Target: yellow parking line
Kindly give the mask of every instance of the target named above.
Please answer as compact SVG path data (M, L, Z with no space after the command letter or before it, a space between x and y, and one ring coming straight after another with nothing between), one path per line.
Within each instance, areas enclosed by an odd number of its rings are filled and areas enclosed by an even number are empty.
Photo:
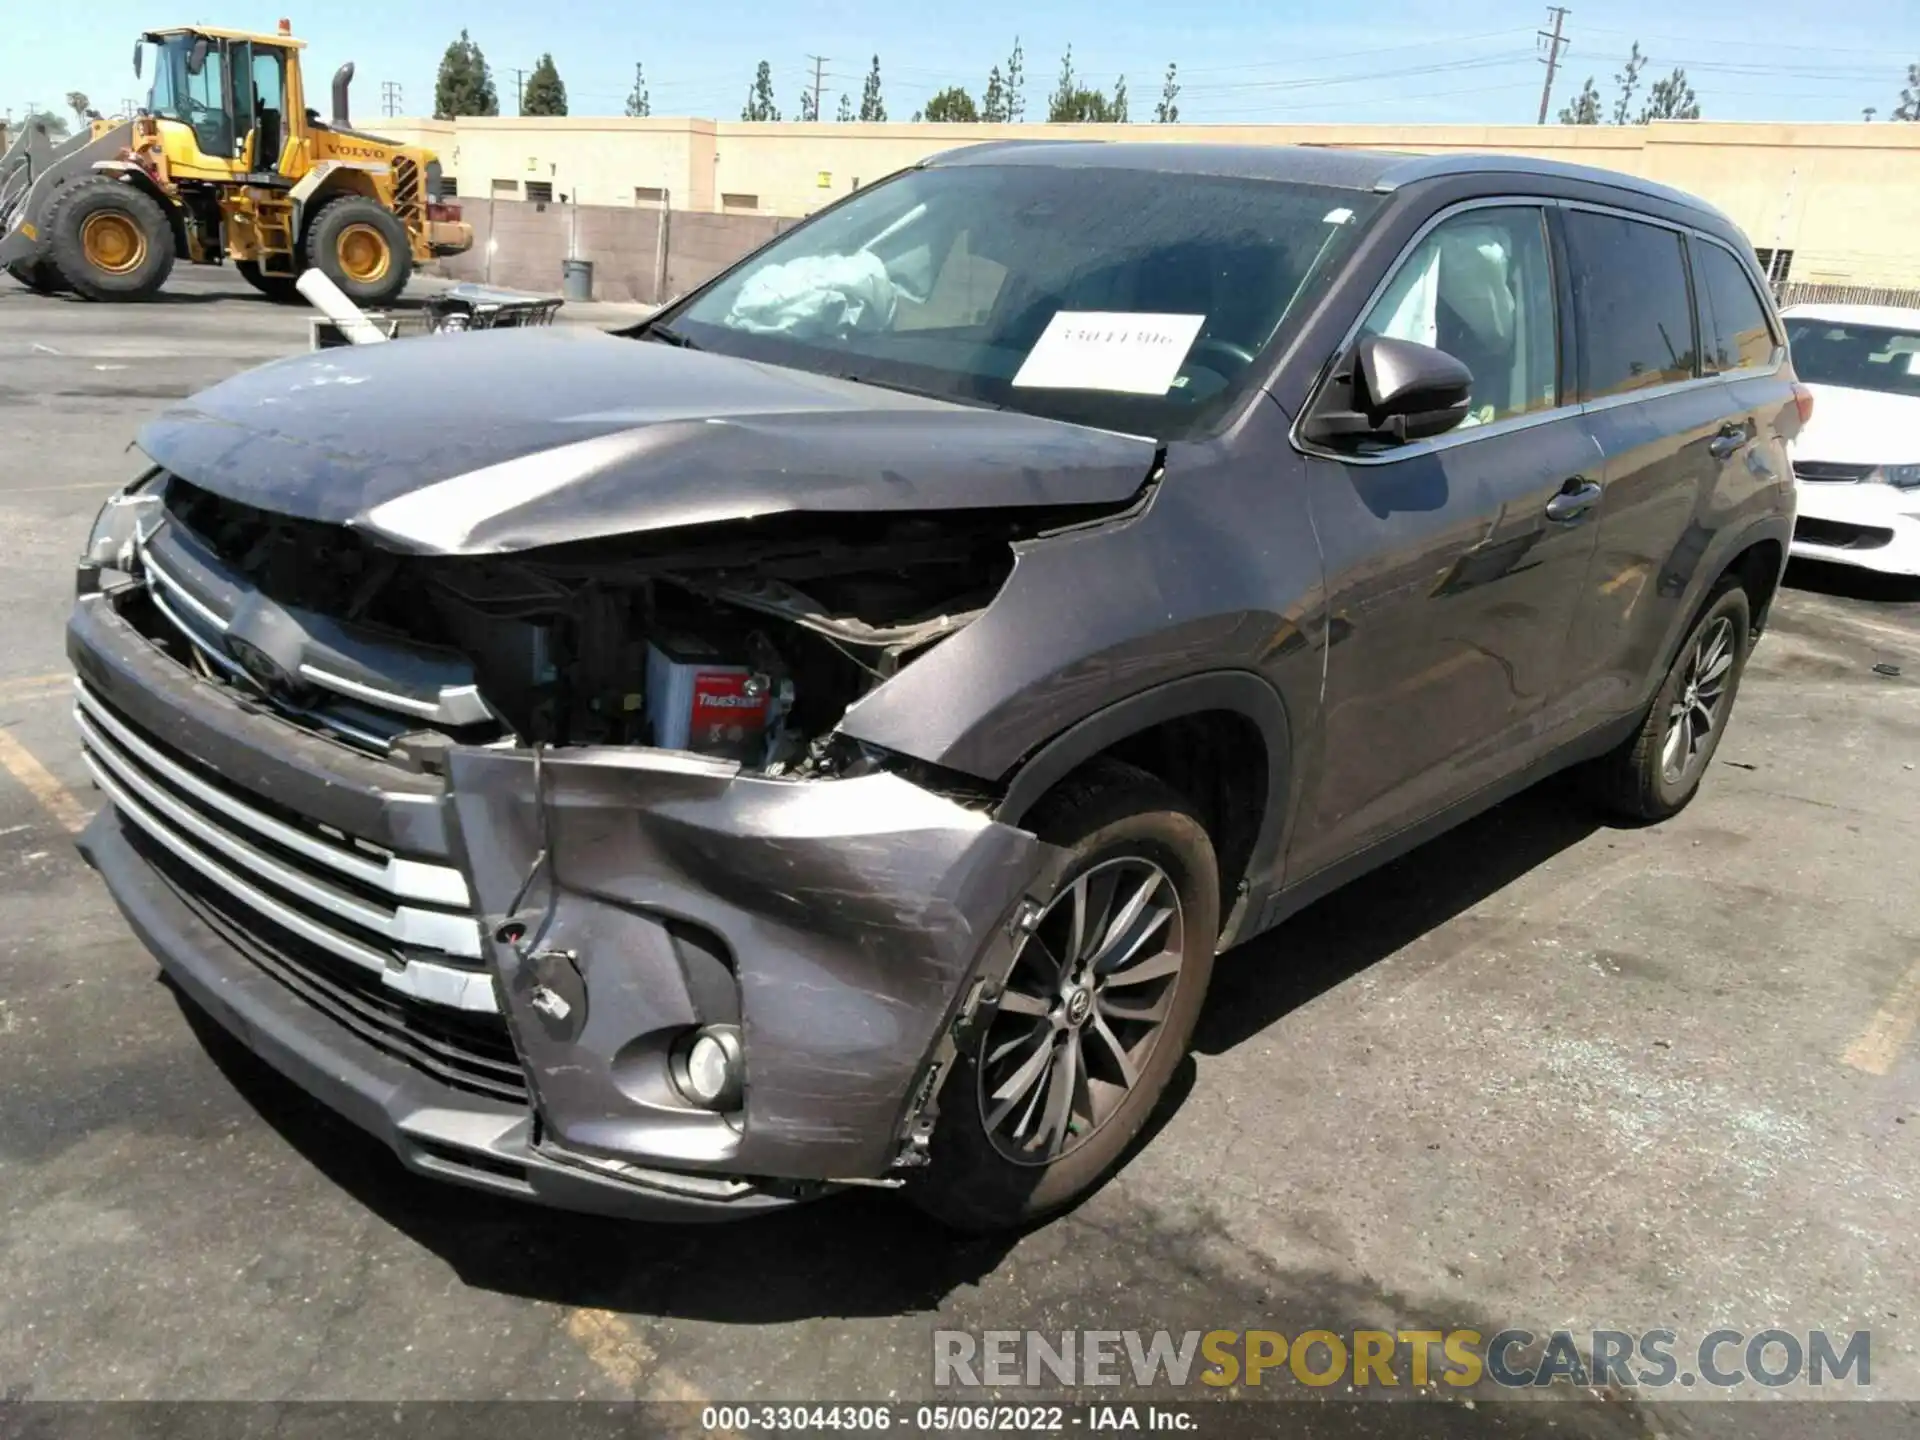
M39 675L0 680L0 702L16 699L36 698L49 694L64 692L72 682L72 673L63 671Z
M1844 1054L1843 1060L1847 1065L1873 1075L1886 1075L1895 1062L1903 1045L1920 1021L1920 961L1916 961L1900 980L1859 1037Z
M660 1365L655 1350L617 1313L602 1309L584 1308L569 1312L566 1331L594 1365L623 1392L636 1399L699 1406L709 1403L699 1390L669 1368Z
M4 728L0 728L0 765L22 785L54 820L71 833L77 833L86 827L90 816L77 798Z

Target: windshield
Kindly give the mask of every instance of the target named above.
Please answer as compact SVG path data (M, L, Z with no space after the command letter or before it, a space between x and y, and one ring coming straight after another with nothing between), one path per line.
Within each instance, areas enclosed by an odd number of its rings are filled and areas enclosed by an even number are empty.
M1024 165L939 167L913 171L874 187L780 239L664 322L702 349L1161 438L1191 434L1217 415L1272 338L1308 279L1337 263L1378 201L1364 192L1225 177Z
M232 155L234 135L226 110L223 53L217 45L210 45L199 72L189 74L189 60L197 38L189 34L175 34L152 40L153 80L146 109L155 116L183 121L194 128L196 144L203 155L224 157Z
M1798 377L1805 382L1920 398L1920 325L1905 329L1861 325L1790 316L1785 318L1793 364Z

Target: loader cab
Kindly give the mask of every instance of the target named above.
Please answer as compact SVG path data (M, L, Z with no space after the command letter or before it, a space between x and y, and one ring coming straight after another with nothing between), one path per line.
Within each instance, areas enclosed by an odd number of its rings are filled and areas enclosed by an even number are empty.
M297 52L303 45L289 35L265 36L192 27L146 33L136 51L136 74L151 64L152 82L145 111L158 120L167 162L178 179L270 181L285 175L295 162L289 152L304 139L305 125Z

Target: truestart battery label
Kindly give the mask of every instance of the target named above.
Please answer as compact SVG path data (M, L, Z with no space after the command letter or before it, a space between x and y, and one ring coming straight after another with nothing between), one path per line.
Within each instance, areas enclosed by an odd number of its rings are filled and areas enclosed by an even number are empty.
M702 671L694 677L691 734L695 745L700 747L737 745L765 732L770 696L764 685L752 694L751 675L737 671Z

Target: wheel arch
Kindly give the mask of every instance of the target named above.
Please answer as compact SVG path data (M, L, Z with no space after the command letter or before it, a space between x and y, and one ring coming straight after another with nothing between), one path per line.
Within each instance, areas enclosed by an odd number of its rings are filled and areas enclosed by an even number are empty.
M1122 759L1166 781L1196 805L1213 836L1221 864L1223 939L1232 936L1241 921L1235 905L1247 892L1252 877L1272 869L1281 849L1290 793L1292 733L1286 706L1277 691L1257 673L1236 670L1204 673L1167 682L1101 708L1064 729L1029 753L1003 780L1005 790L995 818L1018 825L1041 799L1088 762L1104 757Z
M1725 535L1709 549L1698 569L1689 602L1679 609L1661 652L1662 663L1652 679L1650 695L1679 655L1680 648L1725 577L1737 574L1748 594L1750 609L1749 641L1761 634L1771 604L1785 571L1791 537L1791 519L1771 514Z
M385 168L357 162L326 160L316 164L288 192L293 207L292 230L297 243L303 243L309 223L329 201L350 195L382 203L375 177L375 170Z

